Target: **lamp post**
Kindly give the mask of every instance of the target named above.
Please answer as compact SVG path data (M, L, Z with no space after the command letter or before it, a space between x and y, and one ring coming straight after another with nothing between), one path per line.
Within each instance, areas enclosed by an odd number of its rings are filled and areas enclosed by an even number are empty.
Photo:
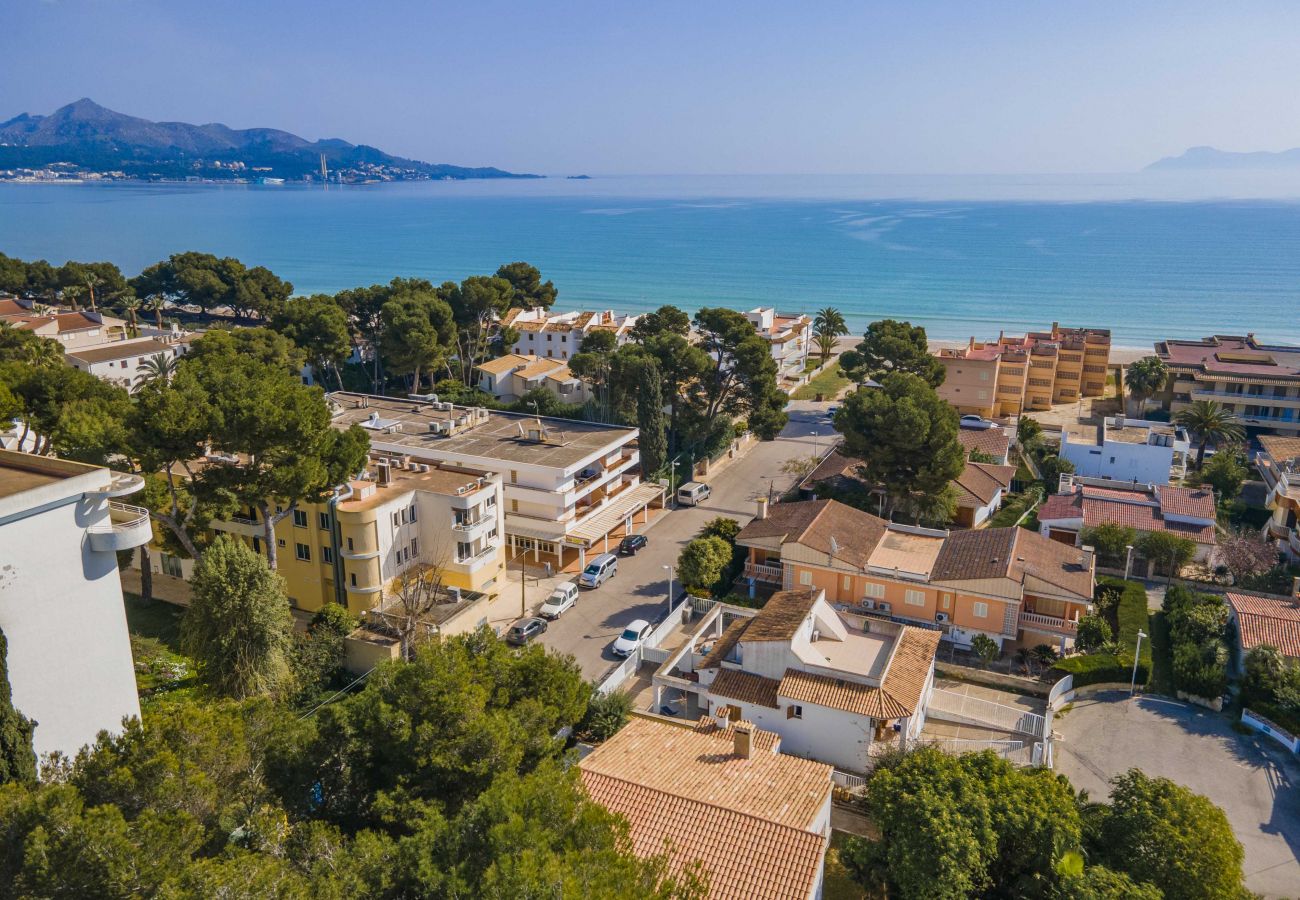
M810 432L810 434L814 439L814 459L819 458L819 432L815 430Z
M1139 630L1137 634L1137 640L1134 652L1135 656L1131 678L1130 693L1131 697L1135 693L1136 677L1136 673L1140 656L1140 649L1142 640L1148 636L1143 631Z
M1130 577L1134 546L1130 544L1125 546L1126 552L1126 560L1124 577L1127 581Z
M676 466L677 462L686 451L680 451L670 462L670 501L675 509L676 505L675 480L676 474Z
M673 564L668 564L661 567L668 572L668 578L667 609L669 615L672 611L673 589Z

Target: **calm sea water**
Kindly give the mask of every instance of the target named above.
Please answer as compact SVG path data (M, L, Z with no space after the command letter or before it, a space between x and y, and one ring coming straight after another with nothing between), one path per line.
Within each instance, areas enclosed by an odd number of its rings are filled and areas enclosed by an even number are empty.
M428 183L351 187L0 185L0 251L25 258L112 260L131 273L173 252L195 248L268 266L305 293L383 282L397 275L456 280L520 258L538 265L559 287L561 307L645 310L665 303L811 311L828 304L842 309L856 332L872 319L891 316L923 324L934 338L965 339L1061 322L1112 328L1120 345L1147 346L1155 339L1253 331L1272 341L1300 342L1300 202L1240 199L1168 200L1186 195L1187 183L1118 177L998 179L625 177L521 182ZM1234 193L1200 185L1192 193Z

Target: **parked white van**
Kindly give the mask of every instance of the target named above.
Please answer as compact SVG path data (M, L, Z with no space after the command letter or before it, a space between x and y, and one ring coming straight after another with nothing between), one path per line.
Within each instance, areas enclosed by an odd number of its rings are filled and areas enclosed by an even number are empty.
M597 588L606 581L617 574L618 564L618 559L616 555L607 553L598 555L589 562L583 570L579 578L579 586L593 589Z
M711 488L706 484L692 481L684 484L677 490L677 500L679 504L693 506L698 505L711 496Z

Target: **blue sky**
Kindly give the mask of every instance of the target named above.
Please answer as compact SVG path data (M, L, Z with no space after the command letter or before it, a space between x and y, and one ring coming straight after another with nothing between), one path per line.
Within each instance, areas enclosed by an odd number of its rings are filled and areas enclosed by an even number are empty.
M1239 2L780 2L541 3L319 0L0 0L0 120L23 111L46 112L82 96L145 118L281 127L311 138L336 136L425 160L551 173L1007 173L1130 171L1196 144L1246 150L1300 147L1300 4Z

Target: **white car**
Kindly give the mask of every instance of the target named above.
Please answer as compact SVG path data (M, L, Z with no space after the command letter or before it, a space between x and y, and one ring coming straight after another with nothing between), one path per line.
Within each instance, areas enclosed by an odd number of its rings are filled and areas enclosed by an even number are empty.
M639 647L652 630L650 623L645 620L639 619L630 623L615 642L612 648L614 654L621 657L627 657Z
M985 430L999 427L996 422L985 419L978 415L968 414L960 417L960 427L970 429L980 429Z
M554 590L539 610L539 615L550 620L558 619L565 612L575 606L578 599L578 586L572 582L563 582L556 586Z

